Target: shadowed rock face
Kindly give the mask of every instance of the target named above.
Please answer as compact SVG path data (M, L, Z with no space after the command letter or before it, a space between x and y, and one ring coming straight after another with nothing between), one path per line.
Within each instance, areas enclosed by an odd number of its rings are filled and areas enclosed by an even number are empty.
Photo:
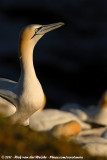
M0 77L4 77L15 80L19 80L18 79L20 72L19 62L17 57L18 43L18 39L19 33L22 27L28 24L45 24L57 22L62 21L66 23L66 26L54 31L47 34L42 38L38 44L35 49L34 62L36 71L45 91L47 98L47 107L57 107L67 102L76 102L85 105L95 103L97 103L97 101L105 90L107 80L106 76L107 60L107 47L106 43L107 39L107 23L106 19L107 15L107 11L106 8L107 2L99 0L97 2L92 0L84 1L72 1L68 0L66 1L62 0L61 2L55 1L51 2L48 0L41 2L37 0L36 1L32 0L27 2L24 0L22 5L21 0L9 1L4 0L0 2L0 65Z

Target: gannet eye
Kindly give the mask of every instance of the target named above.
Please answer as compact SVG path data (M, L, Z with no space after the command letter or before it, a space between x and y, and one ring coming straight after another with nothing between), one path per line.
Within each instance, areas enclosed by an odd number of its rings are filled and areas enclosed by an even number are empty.
M36 28L35 31L37 33L39 29L40 28Z
M32 40L33 36L34 38L36 34L39 30L39 28L36 28L35 30L35 34L31 37Z

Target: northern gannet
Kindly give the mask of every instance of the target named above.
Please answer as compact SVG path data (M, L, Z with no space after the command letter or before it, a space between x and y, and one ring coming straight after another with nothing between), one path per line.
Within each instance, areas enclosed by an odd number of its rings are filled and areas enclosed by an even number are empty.
M107 126L107 90L102 96L99 102L97 107L96 108L95 112L93 112L93 114L92 121L98 124L104 125Z
M61 22L58 22L60 23L56 23L47 25L29 25L23 29L22 30L19 39L19 56L21 67L21 74L18 82L14 82L14 81L2 78L0 78L0 112L4 114L8 117L8 116L12 119L14 123L21 125L28 125L29 123L29 117L35 112L40 109L44 105L45 97L42 87L37 77L34 69L33 60L33 51L35 46L40 38L46 33L61 26L65 24Z

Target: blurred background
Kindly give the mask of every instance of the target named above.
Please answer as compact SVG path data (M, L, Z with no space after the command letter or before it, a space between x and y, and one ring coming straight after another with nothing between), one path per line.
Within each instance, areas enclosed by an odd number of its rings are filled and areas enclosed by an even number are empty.
M48 0L29 0L31 1L23 0L0 0L0 77L3 77L18 81L20 74L20 66L18 56L18 39L21 28L29 24L47 24L59 22L61 21L65 23L65 26L53 31L48 33L40 40L35 48L34 53L34 63L36 72L39 79L42 85L47 98L47 103L46 107L51 108L59 108L65 103L72 102L77 103L81 105L86 106L93 104L97 104L101 96L106 89L107 79L107 12L107 0L56 0L52 1Z

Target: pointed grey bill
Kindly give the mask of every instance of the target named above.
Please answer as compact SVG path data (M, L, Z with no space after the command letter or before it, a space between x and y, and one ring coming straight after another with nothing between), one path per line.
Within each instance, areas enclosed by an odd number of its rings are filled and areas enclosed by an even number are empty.
M57 22L59 23L55 23L47 25L43 25L40 30L36 33L37 35L41 34L41 35L46 33L50 31L58 28L64 25L64 23L62 22Z

